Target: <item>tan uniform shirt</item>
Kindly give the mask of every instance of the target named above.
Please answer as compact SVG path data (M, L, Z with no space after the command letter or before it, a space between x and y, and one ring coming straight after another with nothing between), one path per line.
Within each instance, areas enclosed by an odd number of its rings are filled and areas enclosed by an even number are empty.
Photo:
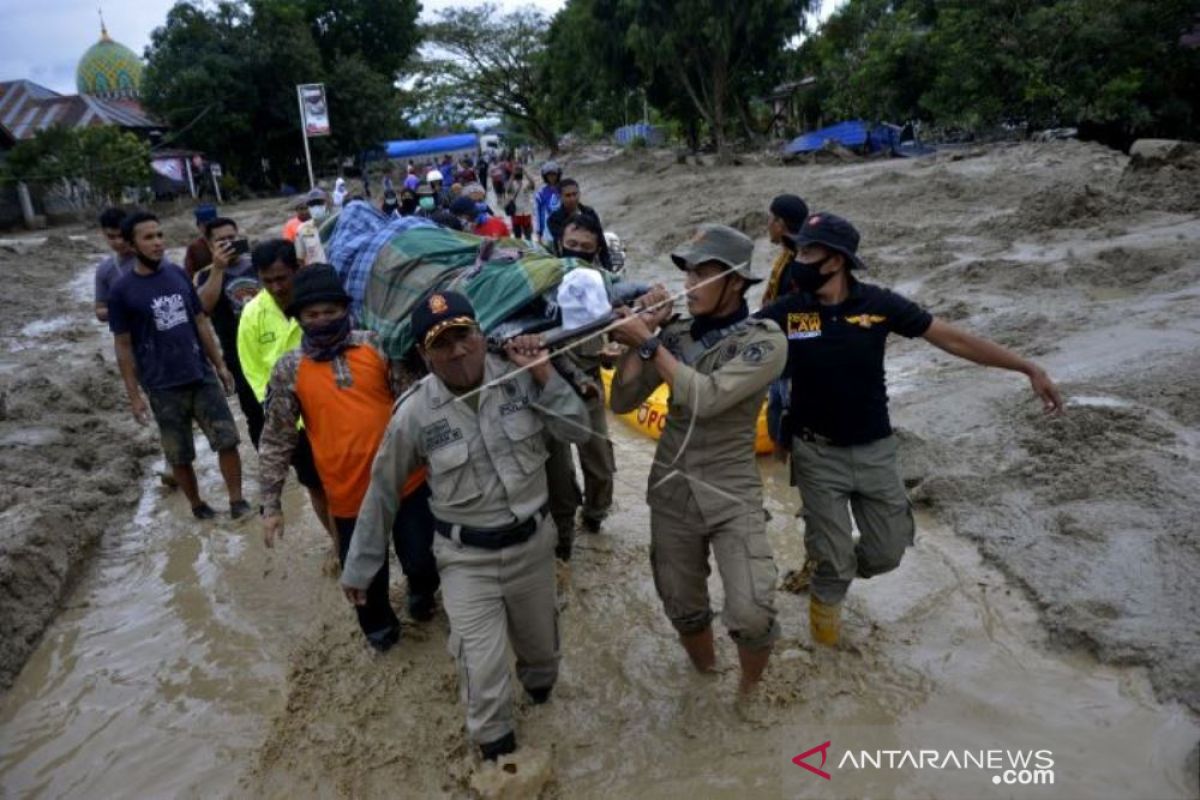
M527 370L505 380L504 376L515 369L511 363L493 355L487 355L484 383L498 382L478 393L478 412L456 398L434 374L423 378L399 401L373 466L370 486L362 504L341 580L346 586L366 587L387 557L387 548L398 503L398 492L406 477L421 464L427 464L433 516L442 521L477 528L502 528L530 518L547 502L545 429L554 437L573 442L586 442L591 432L586 406L569 384L553 371L545 386L539 386Z
M669 323L660 334L661 343L680 361L669 403L668 417L650 473L647 502L653 507L668 503L682 508L679 502L690 491L707 525L712 525L762 505L761 479L755 460L756 424L768 385L782 374L787 360L787 339L776 324L768 320L748 319L731 327L708 348L689 334L690 319ZM619 368L612 385L611 407L616 414L635 410L663 381L653 363L643 364L637 378L626 384Z

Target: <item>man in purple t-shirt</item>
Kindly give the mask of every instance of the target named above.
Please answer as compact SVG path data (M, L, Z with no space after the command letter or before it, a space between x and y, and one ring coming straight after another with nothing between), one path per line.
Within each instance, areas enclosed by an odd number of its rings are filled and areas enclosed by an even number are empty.
M121 232L121 225L126 215L122 208L110 207L101 213L98 222L105 239L113 254L97 264L95 275L95 315L100 322L108 322L108 297L112 288L120 278L132 270L135 259Z
M182 269L166 260L161 226L154 215L142 211L126 217L121 229L137 260L133 270L118 281L108 297L109 324L115 338L116 357L136 420L147 425L150 410L158 424L164 455L198 519L212 519L216 513L200 497L192 463L194 459L193 422L198 423L217 455L229 495L231 516L236 519L246 516L252 510L243 497L237 428L222 390L232 394L235 382L224 363L219 345L193 286ZM150 404L141 395L144 388Z

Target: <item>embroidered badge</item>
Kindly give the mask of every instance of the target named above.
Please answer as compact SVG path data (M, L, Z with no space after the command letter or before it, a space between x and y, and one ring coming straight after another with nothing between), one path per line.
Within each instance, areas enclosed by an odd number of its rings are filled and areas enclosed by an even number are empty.
M447 419L443 418L422 429L421 433L423 444L427 454L441 447L462 439L463 435L461 429L451 427Z
M434 293L429 299L429 305L430 311L434 314L441 314L446 312L448 308L448 304L443 295Z

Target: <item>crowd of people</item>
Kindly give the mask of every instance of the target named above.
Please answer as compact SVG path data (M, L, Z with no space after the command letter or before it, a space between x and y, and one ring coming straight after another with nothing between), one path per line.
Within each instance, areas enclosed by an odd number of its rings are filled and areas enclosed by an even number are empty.
M802 498L812 640L833 647L840 641L841 609L851 583L893 570L914 540L915 526L898 468L884 376L885 343L890 334L922 339L961 359L1023 373L1049 412L1062 410L1060 394L1040 366L940 319L900 295L867 282L854 224L830 212L811 213L801 197L781 194L770 203L766 234L780 250L766 276L753 265L754 240L727 225L705 224L669 256L684 278L685 291L674 297L660 284L616 312L620 321L566 353L549 353L540 335L517 335L493 353L467 296L438 290L420 298L409 319L424 375L401 369L353 319L350 296L321 245L317 224L344 204L363 201L338 180L332 198L319 188L300 197L280 236L250 246L235 221L208 205L196 208L197 235L180 266L169 261L159 219L145 211L106 210L98 222L113 253L96 269L96 316L109 326L133 415L143 424L156 421L165 458L198 520L217 515L200 496L194 471L193 423L198 424L218 457L233 520L253 513L243 494L238 429L226 398L236 395L259 465L258 502L266 547L285 537L282 494L290 470L307 492L313 514L331 539L342 567L340 582L369 645L383 652L401 640L401 621L389 601L389 551L394 549L408 585L407 615L420 624L445 608L469 734L487 760L517 749L509 647L516 656L516 680L534 705L549 701L558 673L560 642L555 560L570 561L576 531L598 535L611 509L617 461L608 433L601 365L606 356L616 364L608 404L617 413L634 410L663 383L670 388L669 412L648 479L650 568L660 601L691 663L702 673L717 669L708 575L715 559L724 589L723 623L737 648L743 693L755 691L780 632L773 598L777 580L754 445L760 408L767 402L770 432ZM447 159L426 169L411 163L399 190L384 178L382 213L418 216L484 236L532 238L579 269L605 271L610 265L599 214L581 201L580 186L551 161L540 166L540 187L520 160L483 164ZM761 306L751 311L747 293L765 280ZM503 214L487 205L488 181Z

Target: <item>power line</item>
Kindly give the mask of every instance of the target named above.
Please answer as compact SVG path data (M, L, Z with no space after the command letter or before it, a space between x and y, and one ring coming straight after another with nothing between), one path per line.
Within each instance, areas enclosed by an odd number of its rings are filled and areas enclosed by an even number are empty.
M151 159L156 151L166 148L198 123L213 108L214 104L210 102L185 126L164 136L162 141L150 149ZM8 177L0 176L0 182L34 182L52 180L67 177L48 174L43 175L27 175ZM90 174L103 174L116 171L127 164L142 160L140 156L135 156L113 162L91 171Z

